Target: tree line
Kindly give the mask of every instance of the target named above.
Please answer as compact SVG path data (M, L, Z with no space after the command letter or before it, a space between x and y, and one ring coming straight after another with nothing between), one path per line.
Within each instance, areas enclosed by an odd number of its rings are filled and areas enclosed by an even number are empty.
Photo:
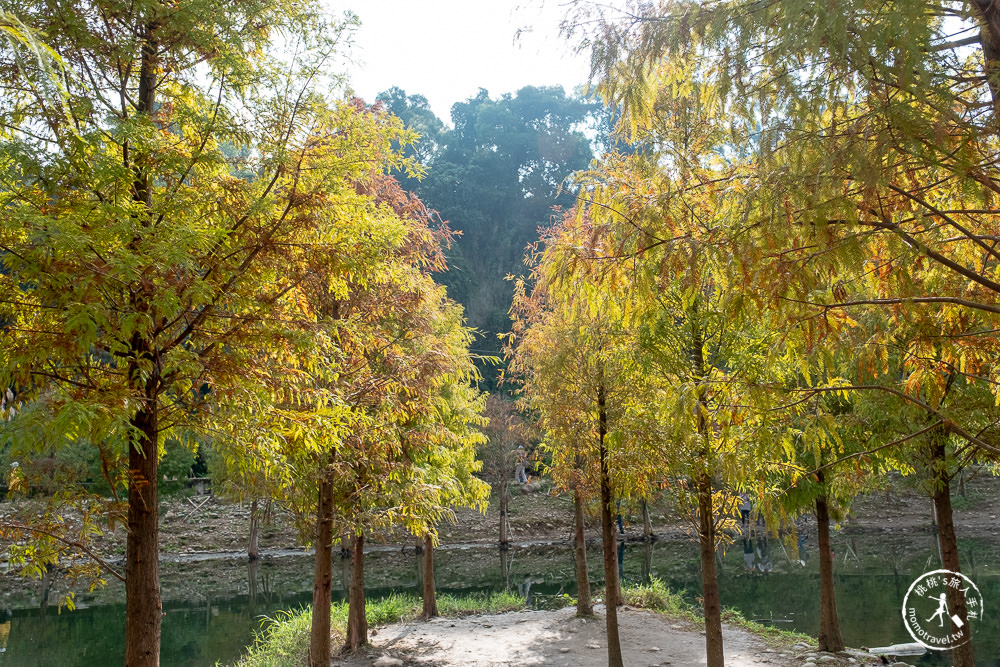
M996 347L997 243L997 25L988 5L909 0L874 6L861 2L833 5L793 0L765 4L739 1L714 3L674 2L637 3L620 12L596 3L574 2L563 29L591 53L596 91L617 110L620 142L577 178L578 204L543 240L514 299L515 324L507 342L512 372L523 385L522 405L538 414L558 478L568 488L600 497L608 586L613 591L614 556L610 509L615 498L670 493L689 513L700 538L708 665L724 664L714 551L730 531L737 493L752 493L772 528L787 527L798 512L814 511L820 532L820 650L842 650L833 586L828 527L859 492L882 484L889 469L917 475L933 503L943 568L961 571L950 499L951 482L969 465L995 471L1000 447ZM954 636L977 614L959 590L947 590ZM609 665L621 665L614 610L608 603ZM955 665L975 665L971 641L952 649Z
M3 436L12 461L11 492L27 491L39 477L57 475L54 494L0 525L12 562L28 574L63 565L71 577L97 585L108 575L124 580L126 592L126 665L158 665L161 610L158 567L160 462L166 448L210 446L225 465L228 492L249 499L278 498L295 511L307 540L317 546L311 662L329 664L331 551L335 537L348 536L355 554L348 645L365 644L363 557L366 533L384 526L403 527L430 546L453 505L482 506L490 488L476 476L483 403L462 309L433 278L443 270L452 230L398 180L424 171L407 149L417 137L381 105L342 97L334 70L357 19L327 17L317 3L110 3L99 1L61 5L4 3L2 18L0 133L2 167L0 241L0 384L3 388ZM68 448L88 448L107 493L99 494L57 467L41 465ZM118 524L128 531L123 574L92 549L93 536Z

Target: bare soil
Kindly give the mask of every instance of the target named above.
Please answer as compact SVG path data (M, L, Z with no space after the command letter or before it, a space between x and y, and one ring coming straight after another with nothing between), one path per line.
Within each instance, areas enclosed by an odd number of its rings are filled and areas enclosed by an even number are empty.
M572 607L555 611L526 611L503 614L438 619L397 624L377 629L373 634L371 647L364 651L334 660L332 665L339 667L378 667L396 665L433 665L437 667L486 667L543 665L570 667L602 667L608 664L604 615L600 607L596 618L579 618ZM624 664L634 667L670 665L689 666L705 664L705 638L696 625L644 610L625 607L619 609L620 633ZM817 653L805 643L784 646L769 644L759 637L741 628L725 625L724 630L725 660L728 667L748 667L760 665L799 666L810 658L825 658L830 665L862 664L872 658L858 651L834 655Z
M250 516L249 506L230 503L212 496L169 497L161 501L161 552L174 558L212 553L237 553L246 551ZM858 497L840 525L845 532L902 534L933 531L932 501L908 478L893 475L886 490ZM510 539L516 543L571 541L573 528L572 502L570 496L538 488L523 495L515 484L508 517ZM983 473L968 479L954 495L956 529L960 537L1000 537L1000 479ZM485 515L466 509L456 510L456 522L439 525L439 536L442 544L490 544L498 542L500 517L494 501ZM268 521L263 524L259 544L263 553L303 548L303 542L288 513L275 505ZM662 502L650 507L654 535L663 538L678 538L690 532L690 526ZM623 505L622 509L627 537L636 540L642 536L642 522L637 509ZM124 532L119 529L105 537L101 551L111 556L124 553ZM415 539L403 534L383 533L370 537L371 544L414 545ZM595 517L588 524L588 538L600 539Z

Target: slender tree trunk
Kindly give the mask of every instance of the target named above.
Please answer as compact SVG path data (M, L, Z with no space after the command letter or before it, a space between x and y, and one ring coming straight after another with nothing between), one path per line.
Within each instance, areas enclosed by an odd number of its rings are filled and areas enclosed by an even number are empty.
M839 625L833 578L833 566L830 541L830 519L826 493L816 498L816 510L818 537L820 584L820 622L818 640L818 650L836 653L845 649ZM820 484L824 483L823 471L817 473Z
M159 581L158 544L158 397L160 389L159 360L151 342L136 332L131 338L128 376L131 387L142 386L144 405L130 421L136 435L129 447L129 483L128 536L126 550L126 642L125 663L127 667L154 666L159 664L162 610ZM140 63L136 108L137 114L150 114L154 110L158 62L157 23L153 20L142 28ZM127 142L123 147L123 163L133 169L132 199L142 207L142 226L151 224L149 217L152 207L152 179L147 169L130 159ZM132 307L136 312L152 315L151 296L146 288L140 286L132 296ZM139 366L152 363L153 371L141 370Z
M648 541L652 540L653 536L649 511L647 502L644 498L641 502L641 509L643 524L643 537L644 541Z
M433 552L433 544L432 537L429 533L424 536L423 558L424 562L423 585L422 589L423 593L423 603L422 618L427 619L439 616L437 605L434 575Z
M706 632L706 663L708 667L724 667L723 640L721 622L721 608L715 558L715 534L711 476L707 471L700 474L698 487L699 527L700 553L703 584L703 601Z
M602 383L598 388L597 394L599 425L599 446L601 486L601 520L604 570L606 587L606 630L608 645L608 667L623 667L617 613L619 590L617 561L617 541L612 512L613 496L611 486L608 453L606 445L607 421L605 388Z
M159 582L158 541L158 507L157 412L154 404L151 408L140 410L131 421L137 434L136 439L129 447L128 536L126 550L126 666L158 665L162 614Z
M324 471L319 485L315 542L315 554L312 617L309 658L311 667L328 667L331 659L331 625L333 525L334 509L333 484L328 472Z
M509 497L508 482L505 478L501 485L500 498L500 549L505 549L509 546L508 525L508 515Z
M980 28L980 44L984 58L984 74L991 93L994 110L994 126L1000 125L1000 5L994 0L971 0L970 4L978 10L974 12L979 20Z
M961 571L950 494L950 478L947 459L946 442L947 435L935 433L932 437L931 446L931 460L933 485L933 498L937 519L938 540L943 568L957 573ZM968 610L964 594L961 590L946 587L949 614L959 617L964 627L968 627ZM954 648L951 652L954 667L975 667L974 653L971 641ZM962 630L952 621L952 633L958 633Z
M250 512L250 525L248 543L248 558L251 560L257 560L259 557L259 529L260 519L259 502L257 498L254 498L251 503Z
M690 353L694 378L698 383L696 410L697 431L703 442L703 447L700 456L703 468L698 477L697 484L700 554L703 584L703 601L706 630L706 667L724 667L724 653L721 623L721 607L716 566L715 531L712 474L712 454L709 442L708 406L706 396L707 390L703 382L706 375L704 355L704 340L700 327L698 301L691 307L692 333Z
M353 651L369 643L366 615L366 605L364 585L364 533L359 533L354 540L354 550L351 577L346 648ZM425 580L429 576L425 571Z
M578 589L577 602L577 616L593 616L593 611L587 563L586 543L583 504L579 489L574 489L574 508L575 530L574 538L576 559L576 576Z
M44 566L44 572L40 584L40 594L41 600L39 606L40 609L44 611L49 607L48 602L51 590L53 564L47 563Z

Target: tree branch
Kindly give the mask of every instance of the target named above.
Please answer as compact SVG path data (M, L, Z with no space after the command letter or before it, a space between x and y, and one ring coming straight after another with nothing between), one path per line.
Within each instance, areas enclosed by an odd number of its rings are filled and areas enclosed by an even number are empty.
M0 527L8 528L14 530L21 530L50 537L70 547L78 549L82 551L99 565L107 572L124 583L126 578L119 573L106 561L81 542L69 539L47 530L22 524L7 522L0 522Z

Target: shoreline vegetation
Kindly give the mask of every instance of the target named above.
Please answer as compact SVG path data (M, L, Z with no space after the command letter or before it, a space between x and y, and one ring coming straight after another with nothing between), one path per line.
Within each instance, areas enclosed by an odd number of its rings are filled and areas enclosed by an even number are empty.
M234 667L286 667L307 663L311 612L307 607L294 611L284 612L265 620L252 645ZM670 590L659 580L654 579L648 583L623 586L624 607L655 612L675 623L672 627L697 636L704 623L700 607L683 599L680 594ZM528 609L523 598L512 592L498 592L485 595L476 594L467 596L438 595L438 607L442 618L504 614ZM770 627L744 618L737 610L723 609L723 623L745 630L765 644L778 656L783 652L815 651L816 639L801 633ZM380 600L370 600L366 606L368 626L376 629L395 624L421 620L421 600L417 595L395 594ZM331 614L334 646L344 645L347 622L347 603L333 603ZM573 598L565 595L565 608L576 604ZM596 599L603 600L602 590Z
M265 619L246 655L235 663L236 667L282 667L305 664L307 659L311 621L311 609L305 607L297 610L279 613L273 618ZM525 600L515 592L496 592L485 595L477 594L465 596L437 595L438 611L442 617L457 617L484 614L495 614L526 609ZM366 601L366 617L369 627L375 628L399 622L416 620L421 616L422 602L418 596L407 594L394 594L386 598ZM344 646L348 617L348 602L335 602L331 608L331 621L334 646Z

